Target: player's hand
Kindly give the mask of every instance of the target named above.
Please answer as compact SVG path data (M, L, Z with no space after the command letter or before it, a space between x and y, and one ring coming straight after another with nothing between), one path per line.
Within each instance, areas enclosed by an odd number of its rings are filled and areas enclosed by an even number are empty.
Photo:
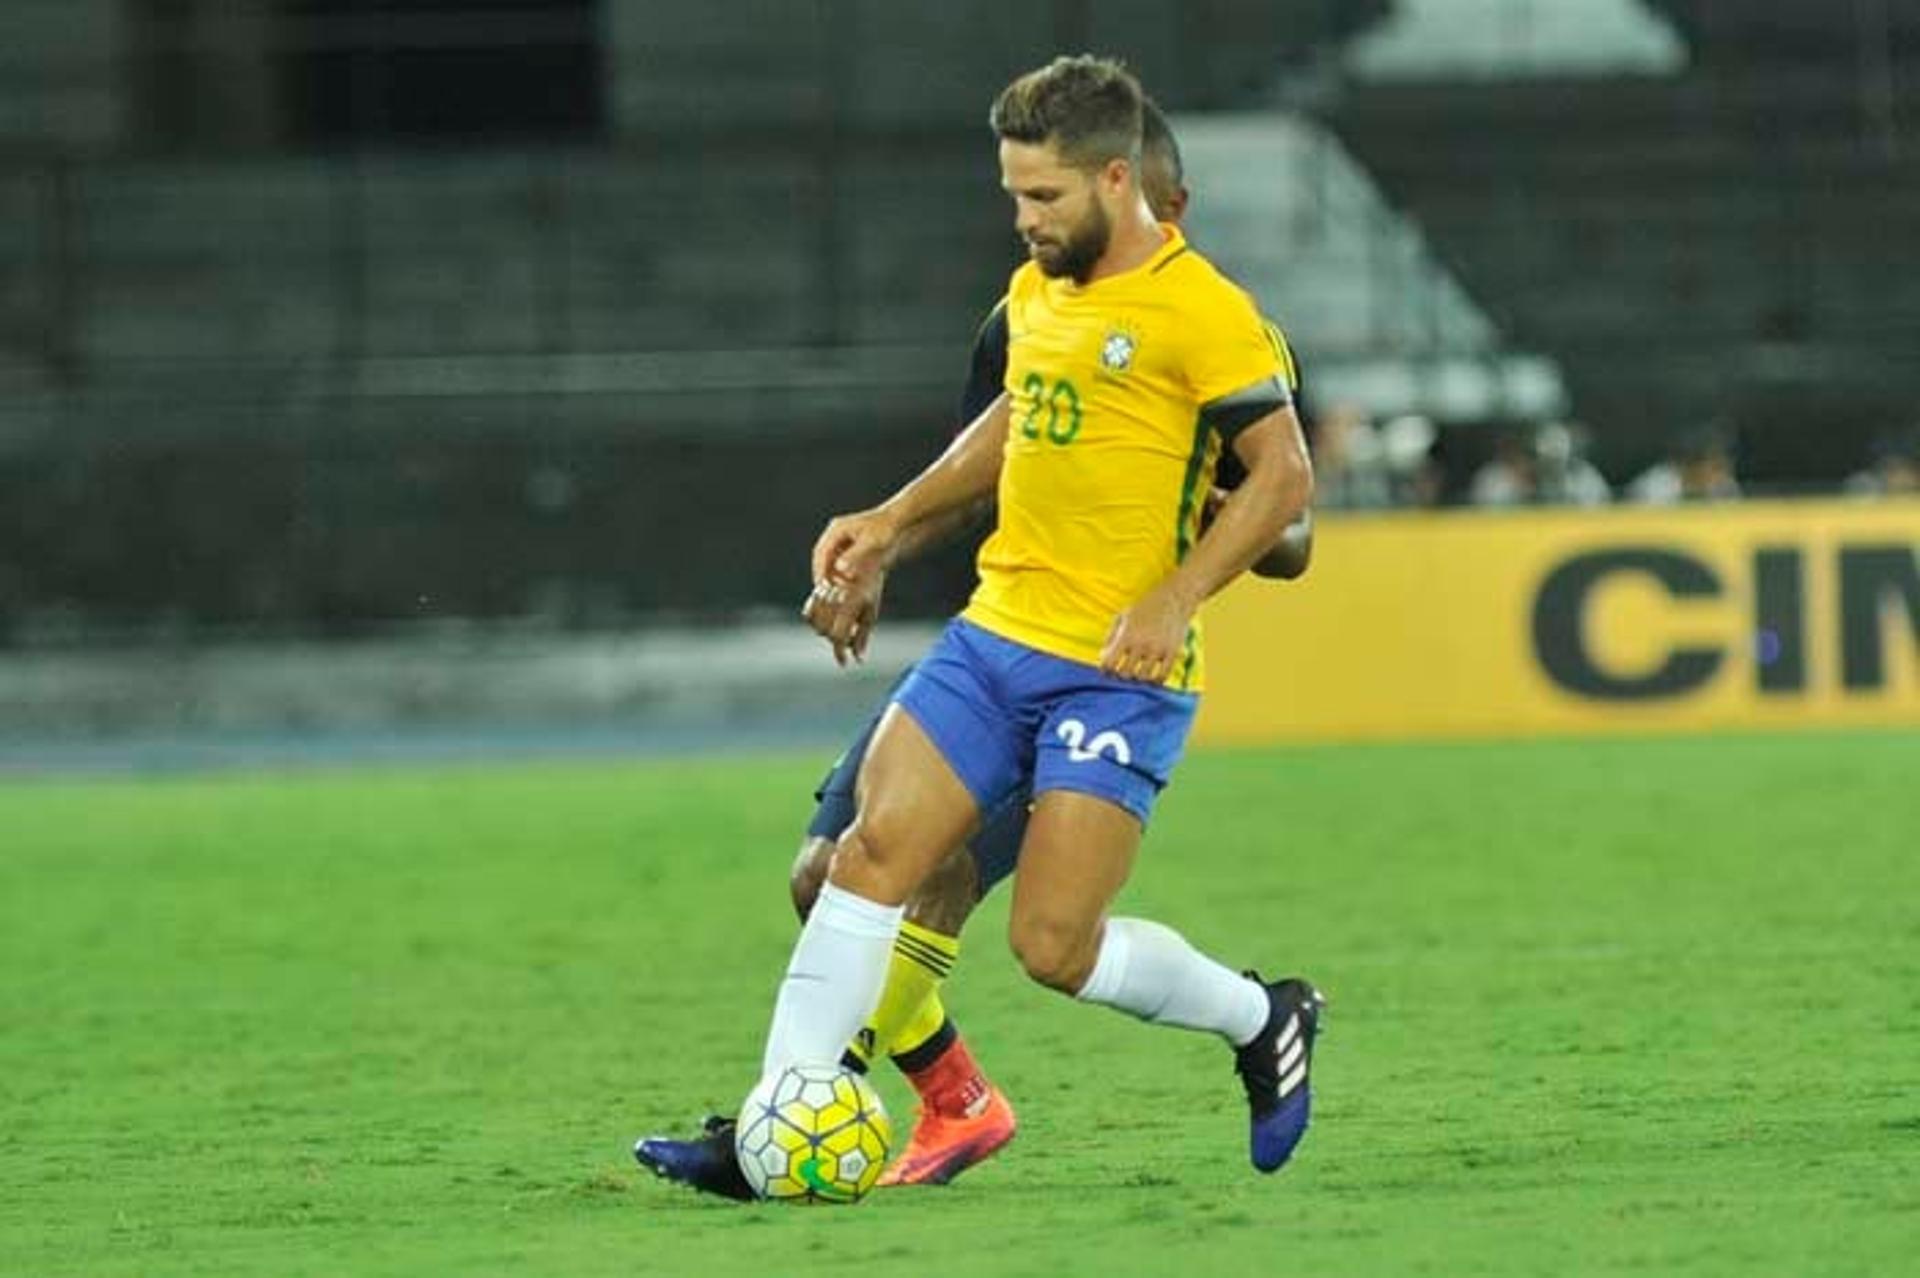
M830 521L816 542L812 554L812 579L816 587L824 583L846 586L883 572L890 563L901 531L893 515L882 506L865 511L836 517Z
M1101 656L1101 670L1118 677L1154 684L1163 683L1183 657L1186 637L1196 606L1163 586L1157 587L1116 618Z
M879 615L885 576L884 572L877 572L846 586L826 580L816 585L803 606L802 615L812 628L831 644L836 663L844 668L850 659L857 663L864 661L868 644Z

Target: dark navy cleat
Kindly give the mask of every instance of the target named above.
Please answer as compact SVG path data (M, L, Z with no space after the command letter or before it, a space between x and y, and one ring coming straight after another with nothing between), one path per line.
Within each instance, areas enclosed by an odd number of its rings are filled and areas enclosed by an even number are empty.
M1275 1172L1288 1161L1307 1131L1310 1112L1309 1072L1313 1047L1326 1000L1312 984L1297 977L1266 984L1271 1010L1267 1024L1253 1040L1237 1051L1235 1068L1244 1085L1250 1109L1250 1155L1253 1166L1262 1173ZM1249 971L1248 976L1258 982L1258 975Z
M712 1115L706 1119L702 1136L690 1140L650 1137L637 1141L634 1150L636 1161L660 1177L689 1186L699 1191L738 1200L749 1201L756 1199L738 1164L734 1142L735 1120Z

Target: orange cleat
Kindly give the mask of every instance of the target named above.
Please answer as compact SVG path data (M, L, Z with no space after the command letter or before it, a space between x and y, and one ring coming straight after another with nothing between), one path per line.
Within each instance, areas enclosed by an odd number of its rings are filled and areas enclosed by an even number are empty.
M917 1112L914 1130L906 1148L881 1177L878 1186L943 1185L995 1153L1014 1138L1017 1125L1014 1111L1002 1092L988 1083L984 1092L960 1115L943 1114L923 1104Z

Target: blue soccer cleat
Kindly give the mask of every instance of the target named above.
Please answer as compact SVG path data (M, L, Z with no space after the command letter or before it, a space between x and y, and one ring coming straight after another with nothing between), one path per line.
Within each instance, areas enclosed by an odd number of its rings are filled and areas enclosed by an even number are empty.
M1244 1085L1250 1109L1250 1156L1253 1166L1263 1174L1279 1170L1290 1158L1307 1131L1310 1112L1309 1073L1313 1046L1326 1000L1314 986L1301 978L1289 978L1266 985L1271 1010L1267 1024L1255 1038L1237 1051L1235 1067ZM1259 981L1258 975L1249 971L1248 978Z
M656 1136L644 1138L636 1143L634 1153L636 1160L659 1177L689 1186L699 1191L738 1200L750 1201L756 1198L738 1164L734 1143L735 1121L728 1118L712 1116L705 1120L703 1135L694 1139L682 1140Z

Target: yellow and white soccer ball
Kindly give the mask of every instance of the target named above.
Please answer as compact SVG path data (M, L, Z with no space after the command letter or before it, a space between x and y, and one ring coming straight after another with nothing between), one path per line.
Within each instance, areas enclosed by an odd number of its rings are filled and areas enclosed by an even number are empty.
M878 1180L890 1148L891 1126L878 1093L864 1077L837 1064L796 1064L777 1071L762 1079L743 1104L735 1131L736 1154L749 1185L764 1200L816 1203L853 1203L866 1195Z

